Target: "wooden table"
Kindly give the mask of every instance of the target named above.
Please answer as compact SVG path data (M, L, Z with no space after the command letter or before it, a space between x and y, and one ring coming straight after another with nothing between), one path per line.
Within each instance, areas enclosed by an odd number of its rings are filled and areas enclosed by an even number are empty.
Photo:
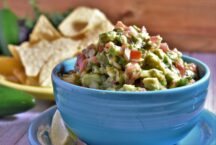
M53 105L53 102L42 101L38 101L36 107L33 109L25 113L18 114L18 115L2 119L0 119L0 145L29 145L27 137L27 132L30 121L40 114L40 112L41 112ZM211 71L211 76L209 90L208 96L205 107L211 111L215 113L216 113L216 84L215 86L216 80L216 53L185 53L187 54L203 61L208 65Z
M163 0L159 1L149 0L109 0L104 3L104 1L98 0L37 0L40 8L45 12L51 12L64 11L68 8L75 8L79 6L87 6L99 9L104 12L111 21L115 24L119 20L121 20L127 24L135 24L140 26L144 25L147 29L150 34L160 34L165 40L165 41L169 42L169 46L181 48L181 50L189 51L216 52L216 40L215 42L216 34L216 0ZM12 10L19 16L24 17L32 15L32 9L29 5L28 0L8 0L9 5ZM0 1L0 9L2 6L1 0ZM119 4L121 5L119 9Z

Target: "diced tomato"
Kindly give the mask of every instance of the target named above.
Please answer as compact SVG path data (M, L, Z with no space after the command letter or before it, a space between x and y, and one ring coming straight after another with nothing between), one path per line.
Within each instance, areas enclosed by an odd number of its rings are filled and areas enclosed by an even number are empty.
M193 63L189 63L191 64L188 64L189 69L194 72L197 72L197 66Z
M184 65L178 62L176 63L175 64L176 68L180 71L181 76L184 76L185 74L186 69L185 69Z
M158 37L156 36L152 36L151 35L150 40L152 43L157 43L158 41Z
M140 59L142 55L142 53L140 51L136 50L131 50L130 57L131 60L136 59Z
M163 51L163 52L167 53L165 52L169 51L169 47L167 43L161 43L160 45L160 49L164 50Z
M77 64L76 65L79 71L82 72L87 64L87 60L84 54L78 54L77 59Z
M125 24L124 25L122 21L118 21L116 25L115 24L115 28L122 28L124 30L128 28Z
M88 63L87 59L85 59L80 65L80 72L83 72L85 69Z
M85 55L81 53L80 52L77 56L77 64L79 67L80 62L81 64L83 60L86 59Z
M101 52L104 50L104 46L103 45L99 45L98 47L98 51Z

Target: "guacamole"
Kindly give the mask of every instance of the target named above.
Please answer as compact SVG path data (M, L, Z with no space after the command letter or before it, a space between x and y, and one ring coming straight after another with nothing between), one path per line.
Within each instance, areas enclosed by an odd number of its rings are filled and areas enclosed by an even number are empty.
M67 82L86 87L105 90L128 91L150 91L167 89L179 87L194 83L198 78L196 64L184 62L182 58L182 53L175 49L171 50L166 42L163 42L161 36L150 36L144 27L140 28L134 25L132 26L127 26L120 21L118 21L113 30L105 33L100 34L97 43L90 45L78 54L76 64L75 70L65 74L61 74L61 78Z

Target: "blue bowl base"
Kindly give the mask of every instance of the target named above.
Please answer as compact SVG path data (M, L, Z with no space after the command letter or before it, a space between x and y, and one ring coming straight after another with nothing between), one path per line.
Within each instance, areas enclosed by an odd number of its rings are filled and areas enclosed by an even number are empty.
M216 145L216 115L206 110L203 110L202 112L200 121L187 136L182 139L179 143L175 144L176 145ZM51 124L52 117L55 112L56 108L56 106L54 106L41 114L41 115L31 122L28 132L28 137L30 145L40 145L40 143L37 137L38 129L38 127L42 125L46 125L50 126Z

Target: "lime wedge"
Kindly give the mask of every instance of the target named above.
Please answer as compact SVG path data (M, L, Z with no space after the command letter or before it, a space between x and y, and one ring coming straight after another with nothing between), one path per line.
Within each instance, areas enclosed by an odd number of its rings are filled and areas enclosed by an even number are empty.
M54 115L52 121L52 123L50 133L50 138L53 145L86 145L86 144L79 140L75 134L70 131L70 133L65 126L65 125L62 119L59 111L57 110Z

